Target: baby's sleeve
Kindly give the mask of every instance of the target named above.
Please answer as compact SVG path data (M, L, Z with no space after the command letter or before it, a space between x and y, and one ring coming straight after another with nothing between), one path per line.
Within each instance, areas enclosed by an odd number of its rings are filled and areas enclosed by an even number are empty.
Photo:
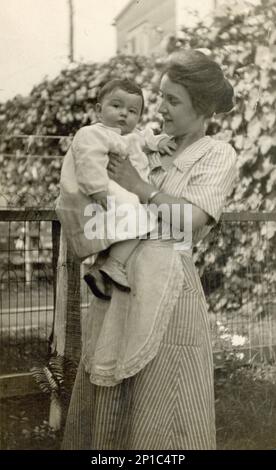
M98 192L106 191L109 179L108 178L107 170L109 146L109 141L108 136L104 130L94 125L82 127L76 134L73 140L72 147L72 151L75 165L76 177L80 190L87 195L92 195Z
M141 133L143 137L144 141L144 145L150 150L155 152L158 151L159 145L160 142L164 139L168 140L169 142L170 137L166 134L161 134L155 135L152 130L153 129L147 128L140 132Z
M221 142L217 142L212 150L211 150L198 162L193 167L188 183L182 192L181 196L191 203L205 211L214 221L218 222L226 202L227 198L233 190L237 174L236 161L236 153L232 146L226 143Z

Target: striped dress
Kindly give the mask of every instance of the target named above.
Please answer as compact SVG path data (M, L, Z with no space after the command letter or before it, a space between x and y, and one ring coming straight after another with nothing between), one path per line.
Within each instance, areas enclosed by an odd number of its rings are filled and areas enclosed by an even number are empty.
M68 412L62 449L123 450L194 450L215 448L215 423L212 352L206 302L198 274L190 253L172 250L172 244L158 240L144 240L138 246L128 263L128 272L132 288L132 295L113 290L111 302L104 302L96 298L92 300L90 310L82 320L82 354ZM156 154L151 157L151 181L156 187L173 196L186 199L210 215L210 224L193 233L193 244L203 238L219 218L227 196L232 190L236 173L236 157L233 148L229 145L206 136L186 148L173 162L167 170L162 167L162 162Z

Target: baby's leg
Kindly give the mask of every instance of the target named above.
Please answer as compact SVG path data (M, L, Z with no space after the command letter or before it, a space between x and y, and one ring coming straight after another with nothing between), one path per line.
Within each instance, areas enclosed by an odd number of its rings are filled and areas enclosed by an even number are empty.
M134 250L141 240L137 239L130 239L122 242L118 242L111 246L108 259L101 268L100 271L105 278L111 281L116 285L118 289L125 291L131 291L128 281L125 266L127 261Z
M103 300L107 301L111 299L111 283L106 280L100 272L98 268L91 266L88 270L84 276L84 280L87 284L93 294L97 297Z
M112 257L122 264L125 265L128 259L134 250L138 245L140 243L140 239L129 239L131 240L127 240L113 244L110 249L109 254Z
M103 262L99 260L101 254L96 257L96 261L87 267L86 272L83 279L87 284L92 293L97 297L103 300L111 300L111 283L106 280L100 272L99 269L102 266Z

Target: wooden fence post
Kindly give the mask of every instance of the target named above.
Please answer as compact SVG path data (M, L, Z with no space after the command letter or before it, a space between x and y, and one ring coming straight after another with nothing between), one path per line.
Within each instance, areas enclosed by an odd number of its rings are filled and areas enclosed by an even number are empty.
M63 365L63 372L64 378L67 383L66 391L70 399L72 385L75 374L75 364L79 361L81 349L81 339L80 316L81 311L80 278L80 262L73 255L60 228L53 223L52 227L53 253L53 258L54 280L55 284L54 291L54 317L52 339L52 351L57 353L65 358L65 362ZM66 418L69 402L68 398L64 400L52 395L51 399L49 417L49 423L55 430L59 430ZM68 375L70 380L66 380ZM69 360L68 365L66 360Z
M80 286L80 263L73 255L68 246L67 248L67 258L66 262L67 266L67 319L66 326L65 347L64 356L74 362L79 360L81 348L81 336L80 319L81 309Z
M55 317L54 324L54 348L57 353L74 362L79 361L81 346L81 340L80 317L81 307L80 303L81 299L80 292L80 262L73 256L61 229L59 257L57 264L56 287Z

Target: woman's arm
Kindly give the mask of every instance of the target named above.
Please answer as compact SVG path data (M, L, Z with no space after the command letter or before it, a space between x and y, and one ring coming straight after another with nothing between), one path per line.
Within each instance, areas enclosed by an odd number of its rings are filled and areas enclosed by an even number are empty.
M107 166L109 177L127 190L136 194L142 203L146 204L153 191L157 190L157 188L141 179L140 175L132 165L128 159L124 160L115 154L110 156L108 167ZM175 227L180 231L184 231L184 227L185 223L184 218L184 206L188 204L192 204L192 229L195 230L205 225L209 221L210 217L207 213L184 198L177 198L161 192L151 199L150 203L155 204L158 208L165 205L169 208L168 212L162 210L162 217L164 221L170 224L173 220ZM176 205L180 206L180 218L173 217L173 207ZM175 225L178 221L179 225Z
M169 223L173 222L175 227L180 231L184 231L185 221L184 210L184 206L188 204L192 206L192 229L193 231L207 224L210 218L208 214L198 207L191 203L187 200L183 198L177 198L167 194L163 192L159 192L151 199L150 203L155 204L158 208L165 205L169 208L169 214L167 215L166 211L162 211L162 217L165 222ZM136 193L142 203L147 203L149 197L152 192L157 189L153 186L143 181L141 183L137 186ZM173 210L176 205L180 206L179 207L179 217L173 217Z

